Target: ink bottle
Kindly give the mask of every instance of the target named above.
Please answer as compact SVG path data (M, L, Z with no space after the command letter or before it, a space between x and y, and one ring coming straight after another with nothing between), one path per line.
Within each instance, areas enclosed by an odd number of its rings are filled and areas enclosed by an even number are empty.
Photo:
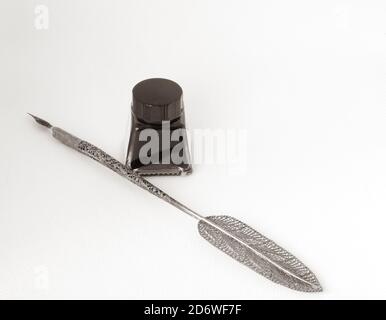
M150 78L142 81L136 84L132 90L131 121L131 128L126 163L127 167L141 175L183 175L192 173L192 168L187 138L185 123L185 116L183 98L183 89L175 82L167 79L157 78Z

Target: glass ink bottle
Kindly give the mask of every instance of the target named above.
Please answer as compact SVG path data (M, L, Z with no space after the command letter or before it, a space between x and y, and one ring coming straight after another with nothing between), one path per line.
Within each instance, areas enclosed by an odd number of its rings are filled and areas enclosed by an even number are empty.
M142 81L135 85L132 91L131 120L131 129L126 162L126 166L130 169L142 175L184 175L192 172L192 168L187 138L185 123L185 117L183 99L183 89L175 82L167 79L157 78L150 78Z

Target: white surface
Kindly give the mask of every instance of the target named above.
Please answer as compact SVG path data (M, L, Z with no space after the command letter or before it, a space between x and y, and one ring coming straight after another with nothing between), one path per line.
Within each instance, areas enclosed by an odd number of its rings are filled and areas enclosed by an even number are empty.
M2 0L0 4L1 19L0 132L1 142L0 175L0 298L195 298L286 299L385 298L386 274L385 244L386 212L386 94L386 1L170 1L63 1L55 0L28 1ZM230 259L199 237L194 220L52 139L27 116L26 112L34 113L91 142L123 161L128 137L130 90L138 81L154 76L175 79L183 88L189 128L245 128L249 131L247 174L229 175L225 166L196 165L192 176L151 178L152 182L202 214L227 214L240 218L296 255L316 273L326 291L314 295L298 293L273 284ZM38 3L49 8L49 30L35 30L34 9Z

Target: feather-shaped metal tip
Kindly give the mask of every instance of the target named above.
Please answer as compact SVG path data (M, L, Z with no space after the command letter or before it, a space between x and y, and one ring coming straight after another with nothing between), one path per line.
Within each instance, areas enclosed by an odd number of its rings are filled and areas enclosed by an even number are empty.
M48 122L40 118L29 113L26 113L29 115L38 123L43 126L44 126L48 128L52 128L53 126Z
M199 221L198 227L200 235L214 246L241 263L272 281L294 290L306 292L321 292L322 288L316 277L303 263L290 253L279 246L271 240L262 235L244 223L230 216L210 216Z

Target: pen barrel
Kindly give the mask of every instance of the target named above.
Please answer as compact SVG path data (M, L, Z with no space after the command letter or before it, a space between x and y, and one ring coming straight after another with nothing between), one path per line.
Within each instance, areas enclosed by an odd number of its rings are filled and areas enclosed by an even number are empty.
M108 168L140 187L161 198L167 198L168 196L164 192L153 185L149 182L133 171L127 168L121 163L117 160L112 157L99 148L86 141L83 140L69 133L62 129L57 127L52 127L52 133L53 137L61 142L67 146L89 157Z
M56 127L52 127L52 136L67 146L89 157L108 168L145 190L174 206L197 219L201 219L201 216L185 206L155 186L135 172L129 169L120 162L109 155L99 148L86 141L82 140L60 128Z
M69 147L78 151L78 146L82 140L60 128L56 127L52 127L51 129L53 137L58 140L62 143Z

